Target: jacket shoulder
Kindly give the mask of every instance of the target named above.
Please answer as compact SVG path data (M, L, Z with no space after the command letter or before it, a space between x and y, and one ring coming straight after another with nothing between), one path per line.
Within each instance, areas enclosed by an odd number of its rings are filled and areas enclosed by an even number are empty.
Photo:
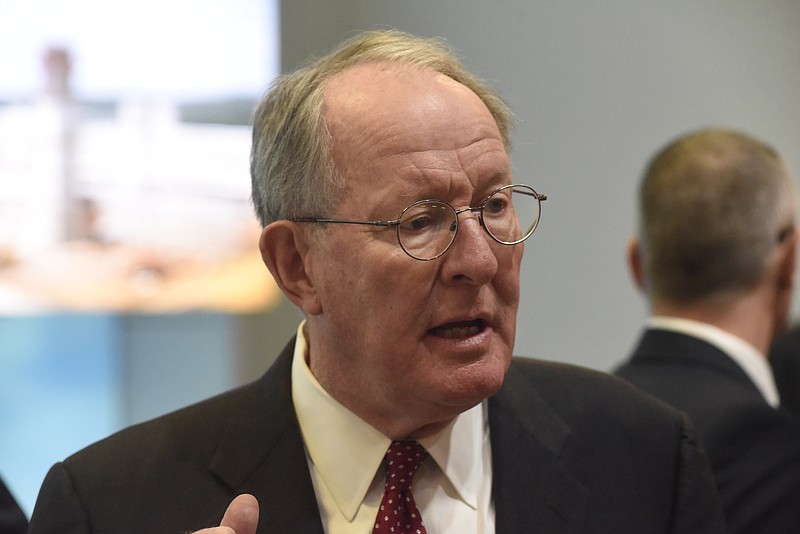
M570 364L526 358L514 358L509 370L511 386L520 387L523 383L534 389L552 404L559 407L561 412L574 413L585 413L600 410L608 414L613 411L618 417L643 413L648 413L657 418L672 420L680 418L677 410L640 389L629 382L609 373Z

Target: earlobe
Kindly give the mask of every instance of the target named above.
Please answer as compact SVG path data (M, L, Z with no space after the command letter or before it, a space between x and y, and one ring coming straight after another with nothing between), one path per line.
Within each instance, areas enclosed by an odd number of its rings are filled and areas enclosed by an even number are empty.
M646 291L646 284L643 263L643 259L641 253L640 242L637 237L632 237L629 241L627 247L627 256L628 266L632 277L637 287L642 291Z
M782 288L793 289L796 270L798 233L795 228L784 240L781 245L784 255L782 259L781 269L779 275L779 283Z
M774 329L775 336L784 331L790 322L790 311L793 297L796 266L796 259L798 232L794 230L782 240L779 247L777 269L774 281L774 306L776 317Z
M294 223L284 220L273 222L262 230L259 242L259 246L262 258L271 273L277 284L290 301L303 310L306 314L317 315L322 312L314 281L310 250L304 232Z

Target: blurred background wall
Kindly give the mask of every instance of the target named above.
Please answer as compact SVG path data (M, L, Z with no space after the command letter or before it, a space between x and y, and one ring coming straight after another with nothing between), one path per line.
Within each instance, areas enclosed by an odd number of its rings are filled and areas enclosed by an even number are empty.
M516 352L521 355L572 362L606 371L628 353L647 314L642 300L631 285L624 261L624 247L635 226L635 196L639 176L650 154L672 138L695 128L714 125L743 129L772 143L800 173L800 3L790 0L755 3L745 0L596 0L436 0L284 0L279 9L280 70L289 71L311 56L323 53L357 30L392 27L423 35L443 37L460 52L465 64L497 86L517 115L512 156L516 178L549 195L538 231L526 245ZM291 335L299 316L280 299L248 310L211 310L200 304L185 312L39 312L20 317L11 312L0 319L0 371L7 380L0 383L0 422L17 421L17 427L0 431L0 471L28 508L48 464L118 427L155 415L257 376ZM30 454L30 442L61 442L61 448L38 453L36 471L15 469ZM175 39L180 39L183 24L192 24L192 8L187 6L182 23L174 25ZM30 364L32 345L46 369ZM36 382L24 391L19 376ZM96 423L77 430L76 420ZM209 28L209 40L218 34Z

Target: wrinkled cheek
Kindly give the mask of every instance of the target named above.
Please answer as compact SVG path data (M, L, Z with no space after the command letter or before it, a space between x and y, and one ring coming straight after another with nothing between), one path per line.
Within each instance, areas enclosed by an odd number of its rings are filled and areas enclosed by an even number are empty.
M498 294L498 298L500 302L504 307L508 308L511 313L516 313L516 309L519 303L520 293L520 273L518 265L512 265L505 270L498 273L495 283L496 290Z
M519 275L517 269L511 269L504 278L497 288L499 301L503 311L502 331L501 332L502 341L508 346L509 351L513 351L515 339L517 314L520 297L520 290Z

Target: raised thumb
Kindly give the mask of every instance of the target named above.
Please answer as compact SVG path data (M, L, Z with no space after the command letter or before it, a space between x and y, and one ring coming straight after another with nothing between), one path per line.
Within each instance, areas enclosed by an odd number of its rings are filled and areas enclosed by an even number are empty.
M256 534L259 516L259 505L257 500L253 495L247 494L242 494L233 499L226 511L221 522L220 526L232 528L236 534Z

